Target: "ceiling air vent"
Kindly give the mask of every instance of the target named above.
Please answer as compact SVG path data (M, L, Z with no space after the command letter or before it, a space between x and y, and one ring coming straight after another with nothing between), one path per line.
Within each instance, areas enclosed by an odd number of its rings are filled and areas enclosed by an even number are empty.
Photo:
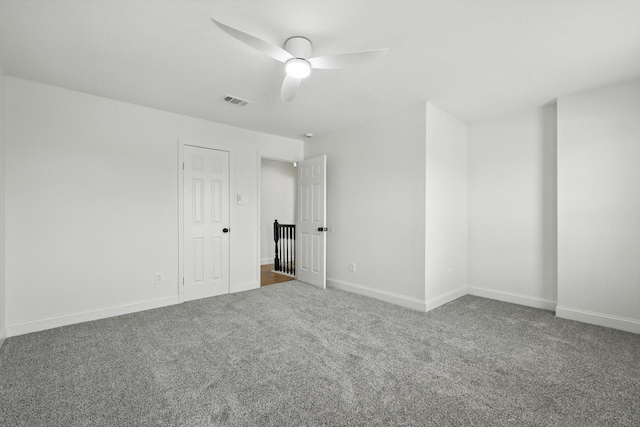
M228 95L227 95L223 98L224 102L242 107L243 107L250 103L250 102L239 98Z

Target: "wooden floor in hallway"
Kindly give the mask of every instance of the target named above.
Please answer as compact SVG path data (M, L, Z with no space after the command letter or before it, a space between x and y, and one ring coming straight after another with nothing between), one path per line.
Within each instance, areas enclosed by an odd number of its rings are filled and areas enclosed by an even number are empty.
M261 286L265 286L273 284L285 282L294 280L296 278L285 275L273 272L274 264L267 264L261 266Z

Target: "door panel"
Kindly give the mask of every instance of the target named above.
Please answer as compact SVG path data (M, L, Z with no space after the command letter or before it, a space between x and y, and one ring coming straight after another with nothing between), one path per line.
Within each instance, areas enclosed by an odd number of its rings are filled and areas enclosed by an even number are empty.
M211 276L213 280L218 280L222 279L223 275L222 268L222 238L218 237L212 237L212 274Z
M326 232L317 230L326 228L326 156L320 156L298 162L298 209L297 242L298 240L296 258L299 264L296 268L297 279L326 289Z
M222 220L222 181L216 180L211 182L212 192L212 223L220 223Z
M184 301L229 293L229 234L222 231L224 227L229 227L229 157L228 152L189 146L184 146L184 167L183 186L184 228L183 232L184 242Z

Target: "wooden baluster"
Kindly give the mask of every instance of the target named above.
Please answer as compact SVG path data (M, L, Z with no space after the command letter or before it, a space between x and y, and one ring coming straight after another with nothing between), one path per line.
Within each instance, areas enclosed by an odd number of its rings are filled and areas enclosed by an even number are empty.
M286 261L286 255L284 245L284 228L280 223L279 228L279 239L280 261L280 271L284 271L284 264Z
M274 268L275 271L280 271L280 265L279 250L278 246L280 229L277 219L274 222L273 232L274 234L275 249Z
M289 273L289 268L288 264L289 260L289 256L288 237L289 228L288 225L285 229L285 243L286 251L287 251L286 255L285 272L288 273Z
M293 257L293 255L291 249L291 226L289 226L288 229L288 248L289 252L288 263L288 273L291 274L291 264Z

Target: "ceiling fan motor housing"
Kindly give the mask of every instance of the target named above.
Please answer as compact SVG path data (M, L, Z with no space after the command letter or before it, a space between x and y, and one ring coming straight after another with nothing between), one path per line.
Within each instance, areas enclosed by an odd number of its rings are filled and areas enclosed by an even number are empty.
M289 52L293 57L298 58L306 59L310 57L312 52L312 46L311 42L307 38L299 36L295 36L290 38L286 40L285 45L285 50Z

